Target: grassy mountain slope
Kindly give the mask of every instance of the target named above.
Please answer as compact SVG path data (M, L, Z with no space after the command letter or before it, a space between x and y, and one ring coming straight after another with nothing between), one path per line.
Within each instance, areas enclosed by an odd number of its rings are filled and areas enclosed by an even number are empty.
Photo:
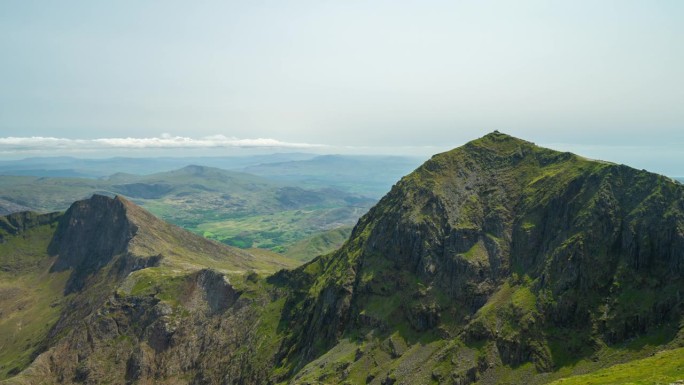
M678 348L657 353L651 357L632 361L624 364L619 364L608 368L602 369L590 374L575 376L555 381L551 385L583 385L636 384L640 385L655 384L681 383L684 378L684 348Z
M40 350L50 328L56 323L64 303L62 295L68 277L66 273L50 274L49 270L55 258L47 255L46 251L59 219L59 215L40 215L28 213L18 213L0 218L0 378L16 374L33 360L36 352Z
M205 239L162 221L123 198L96 197L74 203L65 214L47 214L19 213L0 218L0 332L0 378L16 375L40 354L62 358L61 343L82 332L89 333L91 339L103 328L125 328L124 323L115 323L111 325L91 323L109 306L118 305L117 311L125 313L137 301L152 306L156 304L171 312L185 302L184 311L207 309L209 313L221 311L233 298L237 284L232 286L227 283L230 278L251 285L245 278L271 273L276 270L296 266L296 262L275 254L258 256ZM36 384L54 380L53 362L43 369L53 374L39 374Z
M313 236L298 242L289 247L283 255L303 261L307 261L312 259L317 256L330 253L336 250L343 245L345 241L350 237L352 227L339 227Z
M101 200L108 210L82 210L108 215L89 215L90 220L62 221L47 249L59 251L51 272L70 266L65 310L47 335L46 349L25 371L9 380L10 384L106 383L149 384L287 383L296 384L543 384L565 378L569 381L616 377L658 363L663 369L654 380L673 382L682 379L681 363L684 340L681 293L684 262L684 187L658 175L545 149L496 131L455 150L437 155L403 179L367 214L361 218L342 248L292 270L282 270L265 278L240 267L244 262L231 259L224 268L201 269L201 265L221 263L222 255L207 257L190 242L183 241L184 252L168 248L163 224L152 225L146 238L147 215L119 201ZM60 229L64 223L73 223L71 234ZM91 230L104 237L91 242Z
M448 153L437 155L399 182L356 226L349 241L336 253L313 261L279 280L298 289L288 300L284 317L290 331L282 364L296 374L296 381L338 383L363 380L369 383L427 383L431 382L486 383L536 383L649 354L648 340L665 349L682 344L682 264L684 260L684 189L666 177L546 149L496 132ZM635 339L645 344L638 349L629 349L627 342Z

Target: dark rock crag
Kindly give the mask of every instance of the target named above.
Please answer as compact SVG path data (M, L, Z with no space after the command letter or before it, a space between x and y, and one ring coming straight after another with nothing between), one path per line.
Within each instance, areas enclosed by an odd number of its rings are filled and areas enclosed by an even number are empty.
M71 269L72 273L65 290L66 294L80 290L84 287L86 278L108 264L114 256L124 254L127 250L128 244L137 231L137 226L127 218L125 207L122 198L114 199L100 195L94 195L91 199L75 202L66 212L61 221L47 252L54 255L58 258L51 269L56 272Z
M684 261L684 189L667 178L624 166L588 160L569 153L551 151L497 132L452 151L435 156L412 174L402 179L356 226L349 241L334 255L323 257L294 272L281 274L274 282L281 280L296 288L283 316L294 332L281 348L281 362L293 362L292 374L348 336L378 330L388 335L405 325L417 333L435 334L435 338L459 338L470 343L490 343L496 357L484 364L473 361L467 383L471 383L492 365L518 366L532 361L539 372L551 371L562 363L554 359L553 344L573 336L563 348L576 357L586 357L597 344L615 344L678 324L682 317L682 265ZM397 304L381 313L373 309L382 303Z

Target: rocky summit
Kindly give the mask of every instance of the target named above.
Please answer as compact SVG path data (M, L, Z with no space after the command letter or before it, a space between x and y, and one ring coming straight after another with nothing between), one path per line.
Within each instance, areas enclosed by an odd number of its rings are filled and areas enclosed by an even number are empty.
M0 343L11 348L0 353L0 373L8 384L499 384L587 383L594 373L608 383L620 383L621 374L670 382L684 378L683 283L684 257L684 187L664 176L543 148L496 131L456 149L435 156L401 180L358 223L342 248L290 271L287 261L269 260L211 242L160 221L128 201L97 196L74 204L65 214L47 217L15 214L0 221L0 291L7 296L34 298L22 307L1 298ZM657 363L660 373L639 370ZM24 325L17 336L17 320Z

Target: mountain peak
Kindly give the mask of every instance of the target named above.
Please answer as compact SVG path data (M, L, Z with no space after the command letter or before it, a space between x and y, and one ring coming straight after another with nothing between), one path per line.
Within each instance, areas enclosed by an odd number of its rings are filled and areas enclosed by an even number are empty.
M245 251L212 241L161 220L132 202L120 196L112 198L96 194L90 198L73 203L61 218L48 250L49 254L58 256L51 271L73 270L66 288L67 292L79 291L84 287L87 278L109 264L115 259L123 258L122 272L129 268L139 269L153 265L162 264L183 270L199 270L203 268L211 268L235 271L255 270L260 271L271 263L275 266L287 267L291 266L282 260L264 261Z
M209 169L214 169L205 166L197 165L189 165L177 170L180 172L186 173L192 175L201 175Z
M520 177L524 179L538 173L539 169L555 164L565 164L572 167L578 166L582 167L587 166L591 163L597 163L567 152L561 152L538 146L534 143L505 134L498 131L494 131L480 138L471 141L461 146L446 152L437 154L417 169L416 173L406 176L410 179L426 179L429 185L443 180L437 174L441 174L452 181L462 180L465 172L478 179L498 173L504 172L515 178ZM452 178L448 176L454 173L460 174L461 178Z
M292 343L306 360L335 344L347 330L363 335L378 324L380 329L459 335L467 341L494 341L504 365L516 366L531 361L538 371L547 371L559 364L546 347L565 338L565 333L584 336L570 347L578 351L598 340L616 343L678 321L681 302L676 291L683 286L680 272L684 267L684 189L664 177L623 166L588 160L570 153L551 150L497 131L452 150L435 156L399 182L368 214L360 219L349 240L336 254L315 260L299 270L324 271L311 286L317 290L302 304L313 304L309 324L290 325L294 330ZM659 293L663 305L643 304L635 318L629 297L636 292ZM319 350L320 339L334 342ZM483 370L473 363L473 372Z
M495 130L483 136L482 139L486 138L491 139L500 140L511 139L522 140L516 138L512 136L501 132L497 130Z
M476 148L487 149L491 151L503 152L513 150L518 150L523 148L528 149L534 149L541 150L542 148L537 146L533 143L498 131L494 131L482 137L469 142L465 146L455 149L455 150Z
M138 226L130 221L127 215L127 209L133 205L121 197L112 198L102 195L95 194L91 198L75 202L66 212L60 221L54 237L49 247L49 254L57 255L57 259L51 271L60 271L74 269L65 291L70 292L79 290L83 287L85 278L107 264L116 256L126 252L130 241L138 231Z

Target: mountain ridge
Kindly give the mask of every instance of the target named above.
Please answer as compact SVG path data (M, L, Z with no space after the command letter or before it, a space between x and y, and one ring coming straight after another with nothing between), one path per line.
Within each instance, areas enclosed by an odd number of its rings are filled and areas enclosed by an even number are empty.
M51 347L24 372L7 383L162 383L325 384L364 383L377 385L427 383L485 384L518 383L541 384L623 362L643 359L661 350L668 352L675 376L684 344L682 292L684 260L684 187L663 176L543 148L496 131L456 149L435 156L401 180L355 226L349 239L335 252L321 256L293 270L281 270L267 277L248 271L235 272L203 269L195 259L190 275L173 273L193 255L162 258L159 265L143 268L112 284L101 284L103 273L95 273L90 287L102 299L71 323L49 343ZM87 302L73 300L72 307Z
M0 292L9 296L8 302L0 301L0 311L4 318L0 323L0 343L11 348L9 358L0 353L0 374L14 376L29 362L35 361L27 373L39 372L33 383L72 381L79 382L78 377L57 375L77 368L70 364L82 360L83 354L98 354L93 338L108 338L122 334L137 333L135 338L148 339L152 345L158 344L155 328L166 328L169 315L182 308L186 313L192 309L198 323L191 332L202 334L201 328L237 303L249 281L242 281L298 264L275 255L255 256L247 252L214 242L162 221L124 198L95 195L88 199L76 202L64 213L45 214L17 213L0 219ZM30 300L17 306L13 304L21 295Z
M682 188L666 178L624 166L587 160L572 154L556 152L495 132L455 150L437 155L401 181L357 224L349 241L333 256L311 262L294 272L290 281L311 282L285 306L313 315L307 323L292 322L291 350L282 353L306 362L316 358L357 329L373 329L372 325L391 330L406 328L419 333L460 337L467 343L491 340L497 341L489 350L492 365L520 365L531 361L542 374L566 364L557 344L569 335L577 335L568 346L572 355L583 357L591 345L620 342L658 328L661 323L676 323L681 316L681 303L676 294L681 287L682 243L684 237ZM634 291L670 293L633 308ZM659 276L662 282L638 283L639 268L652 269L641 273ZM478 378L487 370L475 362L466 372ZM617 211L611 203L618 198L628 208ZM497 301L512 302L512 308L496 306ZM594 325L600 332L594 333L581 325ZM590 262L599 264L596 269L581 268ZM610 287L618 282L624 286L620 290ZM647 217L639 216L640 211L653 212ZM378 303L384 303L382 312L377 312ZM301 370L301 364L294 364L294 372ZM296 313L283 316L297 320ZM307 271L324 272L312 276ZM316 341L327 341L318 347ZM664 227L660 219L669 221Z

